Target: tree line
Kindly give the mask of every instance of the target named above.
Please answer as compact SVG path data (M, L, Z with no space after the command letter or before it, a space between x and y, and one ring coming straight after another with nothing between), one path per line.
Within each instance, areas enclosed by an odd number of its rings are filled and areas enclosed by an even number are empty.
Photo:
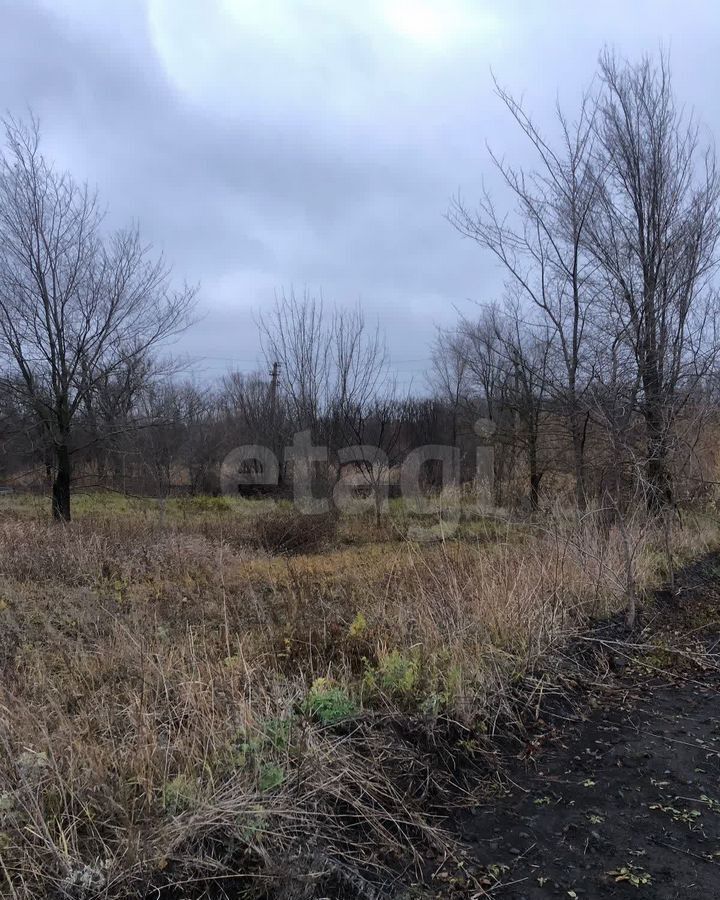
M175 489L217 492L219 462L237 444L259 443L281 456L295 433L306 431L328 451L328 481L340 478L343 447L363 448L353 462L376 494L409 449L424 443L460 446L462 473L469 481L477 443L495 447L494 503L539 508L545 495L570 494L580 510L598 499L616 508L638 499L654 512L712 490L715 460L712 443L718 410L717 270L720 227L719 187L713 144L693 115L676 103L667 56L631 63L606 50L600 57L597 76L571 115L557 105L554 121L541 130L523 104L496 83L496 94L532 152L533 164L517 169L492 149L488 158L502 185L502 197L453 198L448 214L449 223L500 266L506 277L502 297L485 299L436 337L428 381L411 394L399 390L381 330L367 322L361 308L337 308L307 294L281 293L257 319L260 373L230 372L212 386L195 384L161 354L167 339L191 325L197 291L173 286L168 266L142 243L138 230L107 232L94 194L43 158L38 124L6 120L6 145L0 164L0 414L3 478L50 482L54 516L69 520L72 483L163 496Z

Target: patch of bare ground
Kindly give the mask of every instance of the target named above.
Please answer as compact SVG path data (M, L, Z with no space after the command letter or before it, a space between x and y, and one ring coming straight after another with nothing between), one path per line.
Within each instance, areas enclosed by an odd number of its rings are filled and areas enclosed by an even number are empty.
M615 675L585 694L585 703L549 704L524 747L503 756L502 791L482 803L450 813L448 825L460 844L459 860L440 862L423 888L413 889L404 896L496 897L532 900L555 897L574 898L645 896L658 900L720 896L720 571L717 556L709 556L683 570L673 590L661 590L646 611L646 625L628 638L615 620L602 624L575 644L577 652L584 644L601 650Z

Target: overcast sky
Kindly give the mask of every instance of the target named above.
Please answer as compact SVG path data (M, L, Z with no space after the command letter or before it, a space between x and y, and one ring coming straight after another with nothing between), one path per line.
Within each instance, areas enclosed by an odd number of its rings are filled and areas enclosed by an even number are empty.
M144 237L165 253L179 281L199 282L202 319L182 341L199 379L218 375L229 366L252 371L259 357L253 313L272 302L274 292L295 285L343 305L360 301L385 330L401 382L421 385L434 329L477 301L491 300L501 292L501 277L489 256L454 232L444 219L450 197L460 189L467 200L479 193L483 177L494 188L485 141L514 161L523 163L527 151L493 93L490 70L534 111L539 122L549 116L557 95L571 112L604 43L633 58L664 45L670 48L677 93L716 134L720 128L720 8L715 2L526 2L467 0L106 0L0 0L0 107L20 116L30 107L40 116L46 152L77 177L97 186L114 225L138 221Z

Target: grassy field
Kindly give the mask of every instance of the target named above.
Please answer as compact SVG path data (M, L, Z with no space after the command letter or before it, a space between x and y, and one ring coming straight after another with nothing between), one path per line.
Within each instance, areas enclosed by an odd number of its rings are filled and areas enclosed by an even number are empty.
M618 531L601 532L592 516L550 514L540 523L517 524L467 513L451 538L419 543L406 538L410 516L396 503L380 529L368 518L302 520L287 506L212 499L144 501L113 495L78 496L71 526L48 524L46 498L0 497L0 893L14 898L158 896L151 889L166 887L171 897L229 896L305 898L293 885L318 867L335 874L342 896L362 896L365 880L448 848L434 812L448 795L460 795L455 772L462 761L485 758L494 737L517 726L520 702L531 705L539 683L549 684L563 646L594 618L614 613L625 605L624 548ZM649 529L632 534L635 575L641 590L661 583L667 564L660 535ZM715 524L705 518L688 520L674 537L677 559L691 558L717 542Z

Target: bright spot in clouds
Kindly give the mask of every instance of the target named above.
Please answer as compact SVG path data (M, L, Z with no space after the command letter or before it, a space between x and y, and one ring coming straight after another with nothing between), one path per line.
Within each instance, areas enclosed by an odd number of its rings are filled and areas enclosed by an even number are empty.
M439 51L450 48L476 26L481 14L478 8L475 21L469 11L458 3L416 0L390 0L379 5L379 9L384 15L385 20L399 36L410 40L421 47Z
M363 3L313 0L303 3L287 0L206 0L202 3L178 3L173 0L148 0L148 25L155 49L172 84L194 102L222 106L230 113L240 94L282 97L285 102L330 97L330 104L341 97L342 103L361 102L368 83L379 78L395 84L407 81L408 87L429 65L449 63L460 48L478 49L496 42L503 28L500 18L477 0L367 0Z

